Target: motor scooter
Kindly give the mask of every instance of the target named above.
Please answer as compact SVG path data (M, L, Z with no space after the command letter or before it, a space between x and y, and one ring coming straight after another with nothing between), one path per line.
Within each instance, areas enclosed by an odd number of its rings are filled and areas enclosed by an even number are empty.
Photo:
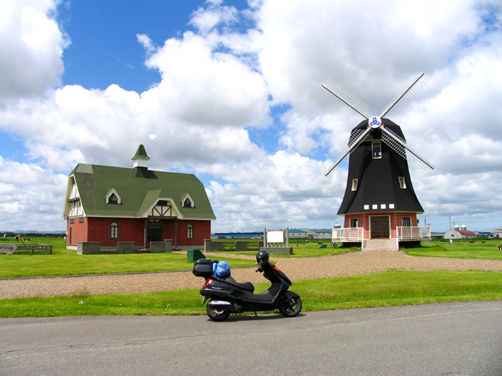
M250 282L238 283L230 276L218 277L213 274L213 260L207 259L196 260L193 270L194 275L205 278L205 283L199 293L204 296L202 306L207 302L206 311L210 319L214 321L225 321L231 313L240 313L248 311L271 311L277 309L286 317L293 317L299 314L302 308L302 302L300 296L288 288L293 284L288 277L274 265L269 262L269 253L261 249L256 256L258 267L257 272L263 272L264 277L271 281L271 286L265 291L259 294L254 294L254 285Z

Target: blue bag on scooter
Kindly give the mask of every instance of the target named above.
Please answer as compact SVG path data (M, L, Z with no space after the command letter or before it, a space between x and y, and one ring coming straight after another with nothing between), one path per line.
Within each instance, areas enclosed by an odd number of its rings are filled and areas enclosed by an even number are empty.
M226 261L221 261L217 263L213 263L213 276L220 278L225 278L230 276L230 266L228 262Z

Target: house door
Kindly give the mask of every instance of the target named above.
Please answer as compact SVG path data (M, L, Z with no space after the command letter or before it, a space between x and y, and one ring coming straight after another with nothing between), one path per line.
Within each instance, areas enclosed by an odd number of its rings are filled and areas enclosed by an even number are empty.
M150 219L149 221L148 219L147 230L147 242L146 246L148 247L151 241L161 241L162 239L162 224L161 220L154 220Z
M390 235L389 216L371 216L371 239L389 239Z

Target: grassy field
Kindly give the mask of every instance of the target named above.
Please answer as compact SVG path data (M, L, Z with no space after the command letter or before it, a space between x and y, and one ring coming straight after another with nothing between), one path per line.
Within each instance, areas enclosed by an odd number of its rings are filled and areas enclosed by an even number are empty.
M28 243L53 244L53 255L0 255L0 278L67 275L97 274L114 273L189 270L193 267L193 263L188 263L186 255L181 253L126 254L108 255L77 255L75 250L66 250L64 240L52 237L42 238L32 238ZM218 258L218 260L228 260L233 267L248 267L254 265L252 261L232 259L230 253L228 258ZM16 244L11 238L10 243Z
M292 289L303 297L303 312L323 310L432 303L441 302L464 301L502 300L502 273L478 271L434 271L430 272L389 272L378 274L293 282ZM205 314L204 307L200 307L201 297L197 289L140 294L120 295L93 295L46 298L28 298L0 300L0 317L37 317L93 315L198 315ZM258 292L265 290L269 285L261 284L256 286Z
M502 251L498 249L502 244L502 239L489 239L465 240L455 241L452 246L445 239L441 239L428 242L422 242L422 247L418 248L401 249L411 256L443 257L462 258L492 259L501 260L502 258Z

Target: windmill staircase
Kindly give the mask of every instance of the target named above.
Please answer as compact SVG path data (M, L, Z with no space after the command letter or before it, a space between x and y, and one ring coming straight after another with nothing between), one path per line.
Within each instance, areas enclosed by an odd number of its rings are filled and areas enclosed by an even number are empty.
M363 245L362 250L365 251L398 251L399 249L398 242L394 239L369 239L367 240L363 240Z

